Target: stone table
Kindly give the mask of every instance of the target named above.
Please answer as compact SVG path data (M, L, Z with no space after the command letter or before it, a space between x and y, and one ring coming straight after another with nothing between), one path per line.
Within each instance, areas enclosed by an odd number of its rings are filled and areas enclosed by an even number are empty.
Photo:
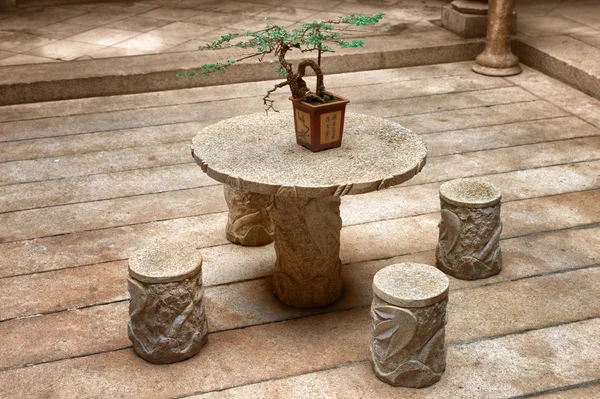
M351 113L346 114L342 147L316 153L296 144L291 111L267 114L259 113L231 118L207 127L192 140L192 154L204 172L213 179L240 190L266 195L274 195L275 247L277 257L273 285L274 294L285 304L302 308L328 305L338 299L342 291L341 262L339 258L341 225L340 210L341 196L366 193L387 188L407 181L419 172L425 165L427 150L421 139L397 123L380 118Z

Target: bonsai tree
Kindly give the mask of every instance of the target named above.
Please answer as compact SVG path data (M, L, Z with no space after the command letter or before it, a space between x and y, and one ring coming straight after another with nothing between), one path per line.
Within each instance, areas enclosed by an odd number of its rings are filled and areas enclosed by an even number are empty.
M276 111L273 107L273 101L270 97L271 93L284 86L288 86L294 98L313 104L335 101L334 95L326 91L323 80L323 73L320 66L322 53L335 51L333 46L338 46L342 48L357 48L363 46L364 40L345 40L344 36L350 26L372 26L377 24L385 14L379 13L375 15L361 14L342 16L336 20L318 21L302 24L301 28L288 31L285 27L274 25L269 21L264 29L258 31L226 34L216 41L200 47L200 50L217 50L231 48L250 49L251 52L236 59L229 59L223 62L202 65L199 70L179 73L176 76L207 76L212 73L226 70L229 66L245 59L255 58L261 61L268 53L276 57L279 63L277 70L286 80L277 84L262 98L267 111L271 109ZM317 61L306 59L299 62L296 71L286 57L293 49L304 53L317 51ZM317 80L315 92L310 91L303 78L308 66L314 70Z

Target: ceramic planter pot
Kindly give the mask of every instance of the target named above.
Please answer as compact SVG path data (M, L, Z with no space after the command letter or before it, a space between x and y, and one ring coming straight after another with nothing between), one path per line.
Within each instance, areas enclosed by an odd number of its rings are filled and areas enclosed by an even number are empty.
M301 100L290 97L293 105L295 130L297 143L305 147L314 152L322 151L326 149L340 147L342 141L345 110L349 100L336 95L335 97L337 101L324 104L312 105Z

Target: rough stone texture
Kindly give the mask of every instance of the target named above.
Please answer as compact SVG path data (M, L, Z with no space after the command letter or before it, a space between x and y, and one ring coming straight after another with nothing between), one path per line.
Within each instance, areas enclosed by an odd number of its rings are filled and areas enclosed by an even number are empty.
M180 246L166 246L153 250L149 249L138 252L130 259L128 287L131 298L129 309L130 317L128 328L128 334L136 353L145 360L154 363L171 363L183 360L195 355L206 342L208 329L204 311L201 263L201 258L196 251Z
M440 188L441 212L442 220L439 225L439 240L436 250L436 263L439 269L457 278L470 280L489 277L496 274L501 270L502 264L501 252L499 242L502 229L502 224L500 220L500 203L501 195L498 189L491 184L475 180L457 180L443 184Z
M296 144L291 112L280 112L267 115L259 113L231 118L205 128L193 139L192 150L195 160L211 178L237 188L262 194L306 197L311 198L365 193L390 187L410 179L422 169L425 164L427 150L421 139L397 123L380 118L347 112L345 119L344 140L340 148L314 153Z
M418 388L426 387L440 380L442 374L445 369L445 333L448 278L441 273L428 273L427 269L432 266L407 263L392 265L379 271L376 275L373 282L374 297L371 307L371 316L373 321L371 347L371 359L375 373L379 379L391 385ZM409 280L413 284L418 284L418 289L413 285L409 287L395 286L389 282L393 280ZM415 303L418 307L404 307L394 306L394 303L403 303L406 298L412 299L407 303ZM386 298L392 299L392 304L378 296L382 291ZM418 301L414 300L416 290L420 291L417 295ZM414 271L416 276L409 276Z
M224 189L225 199L229 209L226 231L227 239L233 243L240 244L246 246L258 246L267 244L273 241L274 231L274 223L270 213L274 200L273 196L264 195L233 188L225 184Z
M434 304L447 297L449 288L449 280L442 272L428 265L413 263L404 263L400 264L393 264L379 271L375 276L373 280L373 293L383 300L393 305L405 307L422 307Z
M452 7L462 13L473 14L486 15L488 11L488 7L487 0L454 0L451 4Z
M205 128L193 139L192 152L196 161L209 176L237 190L259 193L265 196L275 195L276 212L275 223L277 262L273 283L274 292L283 303L302 308L329 305L341 295L340 263L339 255L341 222L339 214L340 196L363 193L387 188L410 179L424 167L427 150L421 139L398 124L385 119L350 113L346 114L344 142L341 147L316 154L296 144L291 112L266 115L261 113L232 118ZM257 214L267 218L266 205L264 211Z
M517 57L511 51L511 42L510 38L511 30L511 19L513 14L514 0L489 0L488 24L487 33L486 46L483 52L476 57L476 62L473 66L473 71L484 75L493 76L511 76L521 73L522 69L519 65Z
M273 287L275 295L285 304L303 308L325 306L337 300L341 294L342 288L340 252L340 234L342 223L340 216L340 207L341 199L337 197L325 197L313 199L275 196L275 212L276 224L275 231L276 269L273 278Z

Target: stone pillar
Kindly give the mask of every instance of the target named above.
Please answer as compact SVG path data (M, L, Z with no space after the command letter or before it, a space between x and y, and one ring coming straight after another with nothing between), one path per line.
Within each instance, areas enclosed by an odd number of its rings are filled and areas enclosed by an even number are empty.
M341 294L342 285L341 272L341 262L339 258L340 244L340 233L342 225L339 208L341 202L340 197L304 198L297 197L275 196L275 248L277 257L273 283L274 292L281 302L287 305L303 308L326 306L338 299Z
M445 335L446 309L449 286L448 278L433 266L411 263L402 263L388 266L378 271L373 280L374 297L371 308L372 326L372 338L370 348L371 360L375 374L381 380L393 386L420 388L429 386L440 380L446 365Z
M470 280L490 277L500 272L502 265L501 252L499 242L502 229L502 224L500 218L500 207L501 193L495 186L481 181L460 179L445 183L440 188L441 212L442 219L439 225L439 242L436 249L436 265L442 271L457 278Z
M517 58L511 51L511 47L510 28L514 5L514 0L489 0L488 22L486 46L483 52L476 58L476 62L472 67L473 71L484 75L493 76L510 76L518 74L522 71Z
M226 230L226 237L230 242L247 246L256 246L268 244L273 241L274 233L274 224L271 217L270 210L273 205L273 196L254 193L232 187L228 185L224 185L224 191L225 199L229 208L229 212Z
M201 265L202 267L202 258L198 251L190 247L174 244L170 244L141 250L133 254L129 260L129 269L128 288L131 298L129 310L130 320L128 327L129 338L132 342L135 352L144 359L153 363L171 363L183 360L196 355L207 341L207 325L204 310Z

